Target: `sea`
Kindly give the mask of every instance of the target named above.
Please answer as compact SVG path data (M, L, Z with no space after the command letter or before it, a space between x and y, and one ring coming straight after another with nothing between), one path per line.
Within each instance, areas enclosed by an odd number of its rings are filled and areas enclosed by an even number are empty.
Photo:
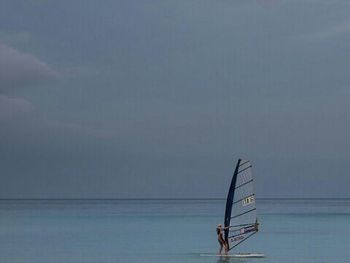
M261 263L266 262L286 263L293 262L345 262L350 262L350 199L257 199L258 218L261 224L259 232L236 248L232 253L264 253L266 258L242 259L203 256L203 254L216 255L219 247L216 236L215 229L218 223L223 223L225 204L225 200L158 200L0 200L0 263L76 263L80 262L95 263L145 263L149 262L160 263L172 263L251 262Z

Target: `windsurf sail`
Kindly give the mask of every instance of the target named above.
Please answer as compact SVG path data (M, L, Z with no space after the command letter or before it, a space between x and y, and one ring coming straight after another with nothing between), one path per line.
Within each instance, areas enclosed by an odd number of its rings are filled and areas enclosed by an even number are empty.
M239 159L235 168L228 194L226 204L224 224L225 228L224 230L225 238L230 250L238 245L253 235L258 231L258 222L256 212L255 194L254 189L252 171L252 166L249 160L245 160Z

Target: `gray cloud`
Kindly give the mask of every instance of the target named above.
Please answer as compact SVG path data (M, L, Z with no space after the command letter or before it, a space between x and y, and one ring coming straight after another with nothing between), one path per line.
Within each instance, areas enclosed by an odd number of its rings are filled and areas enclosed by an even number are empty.
M115 135L115 131L107 129L104 129L87 125L83 125L79 123L75 122L65 122L54 120L49 120L51 121L46 121L45 124L48 128L63 132L63 133L92 136L96 138L113 138Z
M19 90L12 95L24 98L0 97L3 123L0 127L0 197L221 197L232 172L233 159L243 157L252 159L258 182L257 187L259 196L300 197L347 197L349 181L345 176L350 157L348 134L350 133L349 110L349 45L347 45L349 4L345 1L266 1L156 1L151 5L144 1L104 1L98 4L93 0L75 1L62 0L38 5L9 1L0 9L1 39L7 44L1 45L1 93ZM60 81L49 83L57 74L47 65L54 65L60 74ZM46 83L55 89L24 88ZM25 49L29 54L18 52Z
M19 117L23 117L23 116L27 115L34 110L34 107L31 102L23 98L15 98L17 97L12 98L4 95L0 95L0 121L6 121L13 120Z
M7 45L12 46L11 43L28 43L31 39L32 37L30 32L26 31L7 32L1 32L0 30L0 38L3 42L9 44Z
M350 21L346 21L346 22L341 23L330 27L324 28L321 30L312 33L304 34L300 35L298 38L309 40L323 40L331 38L340 36L349 35L350 31Z
M4 93L10 91L31 86L38 85L51 81L59 75L44 62L35 57L34 55L23 53L13 48L2 43L0 43L0 92Z

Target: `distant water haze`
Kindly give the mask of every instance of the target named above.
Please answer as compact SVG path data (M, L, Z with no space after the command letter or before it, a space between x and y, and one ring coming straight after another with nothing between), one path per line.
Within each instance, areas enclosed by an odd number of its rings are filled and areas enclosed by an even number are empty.
M350 128L350 88L350 58L350 1L331 1L278 1L183 1L98 1L88 0L66 1L6 1L0 3L0 198L225 198L236 161L240 158L250 159L253 166L257 198L316 198L349 198Z

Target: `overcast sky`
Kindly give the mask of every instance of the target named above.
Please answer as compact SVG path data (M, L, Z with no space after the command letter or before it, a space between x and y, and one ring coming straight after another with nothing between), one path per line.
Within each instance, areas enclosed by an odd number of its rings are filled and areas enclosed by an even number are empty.
M350 2L333 0L238 0L232 1L180 0L98 1L0 0L0 198L225 198L235 163L239 157L252 160L258 197L349 197L350 131Z

